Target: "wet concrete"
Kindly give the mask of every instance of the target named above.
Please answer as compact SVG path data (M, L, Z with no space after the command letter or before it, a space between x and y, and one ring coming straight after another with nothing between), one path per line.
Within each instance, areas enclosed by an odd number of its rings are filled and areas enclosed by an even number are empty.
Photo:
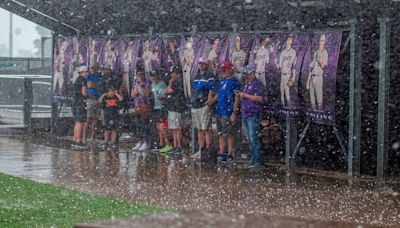
M362 179L349 181L340 175L310 175L307 171L287 173L282 167L269 165L267 169L260 171L251 171L240 164L228 167L205 166L192 161L187 157L176 157L162 156L152 152L142 153L133 152L124 146L115 151L91 150L82 151L56 147L59 145L47 146L37 144L38 138L32 140L0 137L0 172L96 194L106 195L131 202L140 202L174 208L184 211L200 210L220 212L230 216L237 217L241 215L261 216L283 216L308 220L351 222L361 224L384 225L396 226L400 224L400 206L399 185L397 181L392 181L389 185L381 186L369 179Z

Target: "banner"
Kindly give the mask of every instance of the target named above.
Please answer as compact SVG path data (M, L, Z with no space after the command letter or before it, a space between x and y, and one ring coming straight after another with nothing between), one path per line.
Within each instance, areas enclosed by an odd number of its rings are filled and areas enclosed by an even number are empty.
M308 47L305 56L302 71L302 82L308 93L305 97L305 112L307 117L313 122L322 124L333 125L335 124L335 95L336 81L337 67L339 55L342 36L342 32L328 32L324 33L315 33L311 35L310 45Z
M260 43L254 51L255 53L256 77L260 79L266 87L266 111L268 116L277 116L286 119L297 118L300 114L300 110L301 108L298 94L299 78L304 56L309 40L309 36L306 34L296 34L281 33L277 34L271 34L259 37Z
M96 64L100 66L107 64L111 66L113 73L122 76L125 91L128 96L135 81L135 75L138 68L143 69L147 78L152 70L162 72L163 80L168 81L167 71L174 65L179 65L183 71L183 80L185 95L190 101L192 81L198 72L198 63L201 57L208 61L209 68L217 77L221 77L220 67L226 59L232 61L234 68L234 75L243 83L242 67L247 64L252 65L256 68L256 77L265 85L266 93L264 98L266 115L286 119L296 118L305 114L313 122L323 124L335 124L335 91L337 67L342 36L341 32L297 33L287 33L254 34L199 35L153 36L145 36L132 39L124 37L116 38L58 38L54 43L54 64L53 101L72 98L72 85L78 76L78 68L82 65L90 66ZM307 92L305 96L299 96L300 90L304 88Z
M73 51L72 39L57 39L54 45L54 63L53 68L54 66L53 91L53 100L57 100L56 101L70 97L71 90L69 89L70 73L72 59Z
M135 75L138 62L139 58L139 53L141 45L141 44L140 40L134 40L126 39L120 42L124 44L124 46L125 46L122 60L123 64L123 73L122 77L123 77L124 90L125 90L128 97L135 81Z

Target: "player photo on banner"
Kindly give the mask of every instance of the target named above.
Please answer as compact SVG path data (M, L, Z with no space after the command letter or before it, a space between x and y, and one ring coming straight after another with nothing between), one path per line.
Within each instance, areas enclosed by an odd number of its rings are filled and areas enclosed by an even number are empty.
M223 63L223 62L227 60L229 56L229 43L227 42L229 37L227 36L207 36L206 44L203 47L203 51L204 55L208 60L209 66L209 70L215 75L221 75L220 68L220 67Z
M309 35L305 34L280 33L276 34L263 36L260 40L261 42L261 46L256 53L255 63L263 65L256 67L256 75L262 78L263 74L262 72L264 63L265 65L266 101L267 115L272 116L279 116L285 119L294 118L300 116L300 105L298 93L299 78L303 60L309 39ZM263 57L265 56L269 56L269 58Z
M177 66L182 67L181 64L179 50L180 52L180 43L183 37L179 36L175 36L173 37L164 37L162 38L163 46L163 50L161 54L161 67L164 69L168 70L173 66Z
M89 66L100 65L102 61L100 63L100 58L101 54L103 51L103 39L99 38L89 38L89 46L88 61Z
M73 50L72 63L71 61L69 72L71 73L72 77L70 80L72 84L73 84L78 77L79 75L79 67L83 65L87 65L88 61L88 50L89 40L86 38L76 39L78 38L73 38L72 40Z
M53 101L57 101L68 98L70 94L68 89L70 82L71 75L70 72L73 56L73 42L71 38L64 39L64 38L57 39L54 43L54 61L53 65L54 69L53 81L53 85L52 89L53 93Z
M193 79L197 73L198 67L198 62L203 53L203 45L205 44L206 36L198 36L192 35L194 36L190 36L182 37L180 43L179 51L179 55L183 72L183 76L184 94L186 99L190 100L191 96L191 83Z
M140 48L141 47L141 43L140 39L133 40L129 39L126 39L122 42L124 42L124 53L122 59L123 69L122 74L124 86L124 89L128 95L132 87L134 82L136 69L138 61Z
M102 44L102 48L99 54L100 56L99 61L101 65L109 65L114 73L121 73L123 70L122 62L123 52L124 51L123 46L124 46L123 42L119 39L104 38Z
M255 48L254 47L254 41L255 35L230 35L229 38L229 59L232 63L234 67L234 75L241 83L243 80L242 69L244 65L248 63L252 63L254 58L254 53L250 51Z
M307 95L305 96L306 110L306 116L309 117L312 122L323 124L331 125L335 124L335 94L337 70L338 60L342 36L341 32L324 32L312 34L311 40L305 56L302 71L302 82L307 90Z
M161 37L143 37L141 40L141 49L139 55L140 60L139 64L140 68L144 69L146 78L149 78L151 70L152 71L156 71L160 70L161 62L161 55L162 45L163 41Z

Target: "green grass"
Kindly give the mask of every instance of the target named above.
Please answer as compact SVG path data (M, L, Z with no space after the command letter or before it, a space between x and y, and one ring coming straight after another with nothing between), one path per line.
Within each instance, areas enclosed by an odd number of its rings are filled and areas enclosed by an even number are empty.
M95 220L108 219L122 217L152 214L166 212L171 210L140 204L134 204L105 197L91 195L47 184L38 183L36 182L6 175L0 173L0 227L71 227L77 223L87 222Z

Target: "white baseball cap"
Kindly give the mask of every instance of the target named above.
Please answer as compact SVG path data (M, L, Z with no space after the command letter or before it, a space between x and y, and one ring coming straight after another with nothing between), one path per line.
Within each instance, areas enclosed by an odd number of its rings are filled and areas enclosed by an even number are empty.
M79 71L77 72L87 72L88 71L88 67L85 65L83 65L79 67Z

